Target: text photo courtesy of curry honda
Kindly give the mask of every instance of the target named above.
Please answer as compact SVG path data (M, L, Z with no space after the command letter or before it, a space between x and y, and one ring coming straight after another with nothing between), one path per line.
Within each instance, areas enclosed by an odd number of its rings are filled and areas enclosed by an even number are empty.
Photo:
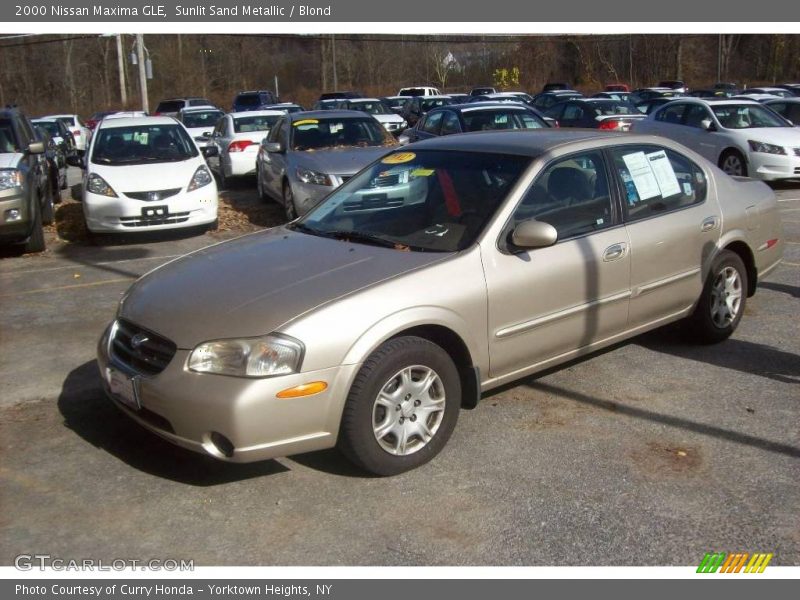
M143 248L179 239L192 247L130 283L96 347L97 375L110 401L138 425L178 446L231 463L259 461L333 448L365 472L392 476L426 464L444 449L463 408L475 408L483 394L663 326L678 322L692 340L725 351L760 283L778 268L787 247L776 190L793 189L800 173L800 66L788 58L800 52L798 36L782 36L788 59L763 67L747 58L770 51L770 35L498 36L490 41L468 36L244 35L52 35L0 38L4 74L0 123L0 225L5 261L83 251L88 261L112 248ZM720 37L735 45L720 67L716 52ZM603 58L597 62L580 61L588 52ZM550 290L532 300L530 289Z

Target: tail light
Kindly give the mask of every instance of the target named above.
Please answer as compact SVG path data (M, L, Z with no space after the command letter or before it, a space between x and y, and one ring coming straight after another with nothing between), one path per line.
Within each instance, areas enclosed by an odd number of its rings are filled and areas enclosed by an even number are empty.
M161 114L161 113L157 111L153 113L153 116L160 116Z
M558 120L554 120L553 125L551 125L555 128L560 128L560 124L559 124Z
M248 140L237 140L230 143L228 147L228 152L243 152L248 147L255 144L255 142Z
M623 128L623 122L615 119L608 119L600 123L598 128L602 130L614 130Z

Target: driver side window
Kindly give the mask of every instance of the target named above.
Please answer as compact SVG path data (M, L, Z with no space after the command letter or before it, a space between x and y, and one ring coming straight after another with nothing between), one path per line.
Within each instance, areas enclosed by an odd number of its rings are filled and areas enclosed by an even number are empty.
M562 158L551 164L539 175L515 211L513 218L514 226L525 220L534 219L551 224L558 232L558 241L611 227L614 223L608 179L604 160L601 153L595 151Z

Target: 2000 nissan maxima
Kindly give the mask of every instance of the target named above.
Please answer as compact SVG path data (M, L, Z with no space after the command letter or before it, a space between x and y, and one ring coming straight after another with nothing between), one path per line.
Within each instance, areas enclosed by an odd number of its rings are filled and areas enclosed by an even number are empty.
M700 342L720 342L734 332L758 280L779 264L782 253L777 205L771 190L761 182L733 179L695 153L663 138L585 131L536 130L447 136L415 144L377 160L328 196L307 215L283 226L209 247L166 264L136 281L121 301L117 316L99 342L99 367L113 401L139 423L176 444L229 461L247 462L336 446L362 468L386 476L425 464L442 449L454 428L461 406L475 406L481 392L673 321L691 319L693 333Z

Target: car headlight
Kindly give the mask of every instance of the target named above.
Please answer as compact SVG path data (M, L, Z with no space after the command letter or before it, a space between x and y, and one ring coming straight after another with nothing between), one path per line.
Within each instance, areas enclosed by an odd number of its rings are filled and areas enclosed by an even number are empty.
M405 129L403 128L407 128L408 124L409 123L405 120L404 120L400 123L399 127Z
M330 178L327 174L321 173L308 169L298 167L296 170L296 174L299 180L303 182L323 186L332 186L333 184Z
M0 190L9 189L22 186L23 182L22 173L17 169L0 169Z
M197 346L189 356L188 367L191 371L252 378L279 376L297 372L303 355L303 346L301 342L285 336L268 335L263 337L253 338L220 340L205 342Z
M783 147L763 142L756 141L752 140L748 140L751 151L756 152L780 155L784 155L787 153Z
M88 176L87 189L91 193L111 197L117 197L117 195L110 185L99 175L93 173Z
M205 165L201 165L195 172L187 189L190 192L210 184L213 180L212 176Z

